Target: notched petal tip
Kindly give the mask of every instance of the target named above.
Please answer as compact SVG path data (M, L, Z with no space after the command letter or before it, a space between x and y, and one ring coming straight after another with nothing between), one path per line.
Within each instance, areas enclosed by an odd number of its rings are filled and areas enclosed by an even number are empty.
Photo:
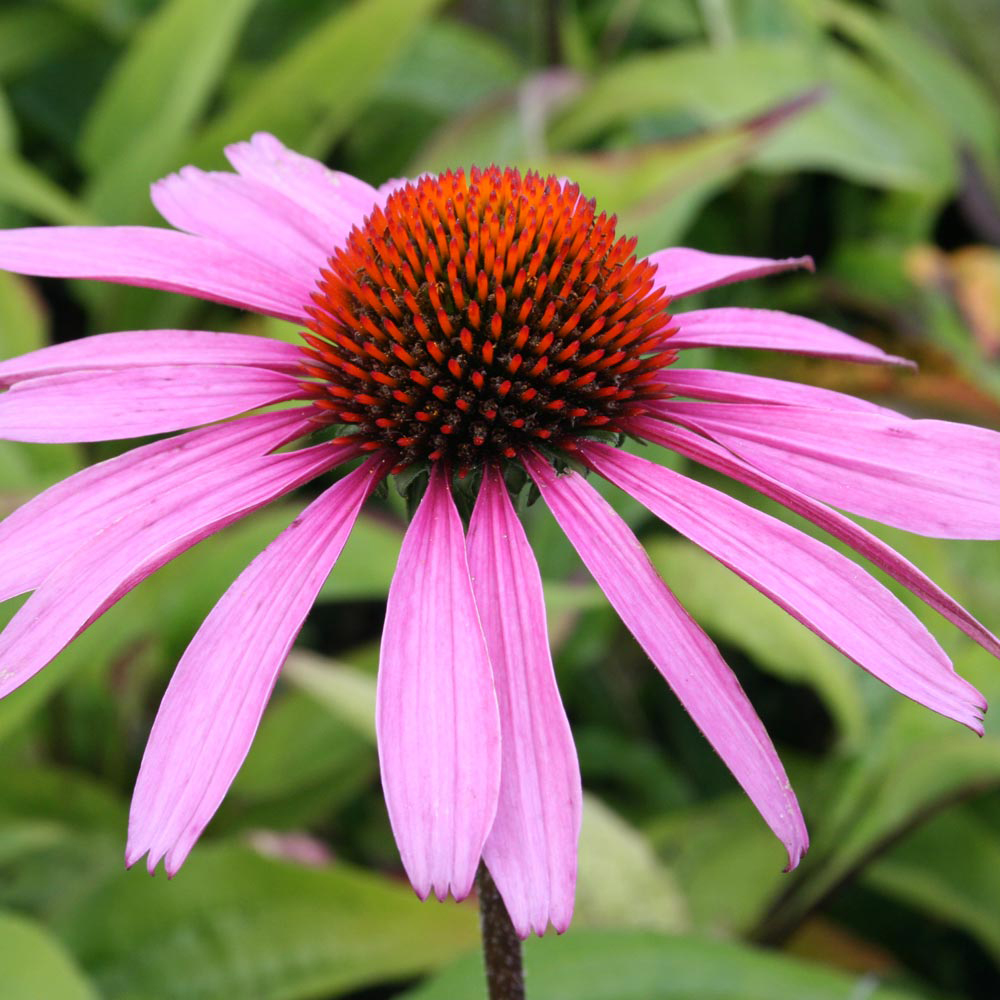
M809 849L810 843L809 834L802 817L799 813L795 819L795 832L792 838L783 841L788 855L788 861L782 872L788 873L796 869Z
M958 719L959 722L979 737L984 737L985 733L984 720L985 714L988 709L985 699L979 694L979 699L968 719Z
M444 896L438 896L443 901L447 896L449 891L456 902L461 902L469 897L472 892L474 882L470 882L468 885L456 886L452 884L445 891Z
M533 934L541 939L548 933L550 928L559 936L563 935L569 928L572 920L572 912L564 915L559 915L548 913L540 919L520 925L514 921L515 932L522 941L526 940Z
M951 711L943 712L938 709L939 713L966 727L978 736L982 737L985 733L984 725L985 715L988 710L988 703L984 695L973 685L956 673L955 678L960 686L958 695L959 701L957 707L953 707Z
M432 897L439 903L445 903L450 897L456 902L461 902L471 895L474 884L474 879L466 885L456 886L447 875L443 881L432 880L425 883L422 879L418 885L408 874L409 880L415 894L421 902L425 902Z
M794 851L790 850L788 854L788 861L782 870L786 874L795 870L798 866L807 851L807 848L802 848Z

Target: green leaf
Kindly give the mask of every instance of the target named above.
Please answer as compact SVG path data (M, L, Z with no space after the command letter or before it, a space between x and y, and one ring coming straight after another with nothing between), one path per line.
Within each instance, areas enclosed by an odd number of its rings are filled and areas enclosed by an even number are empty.
M858 685L858 668L795 620L786 612L699 548L684 540L668 540L660 538L647 545L647 552L664 579L699 624L715 637L746 651L760 667L788 681L807 684L815 689L836 719L842 742L848 746L859 746L863 743L867 728L864 706Z
M95 220L91 214L42 173L13 152L0 152L0 204L7 204L29 215L36 216L49 223L72 225L91 225Z
M388 591L402 539L401 525L365 515L357 521L333 571L321 590L318 601L374 598L384 599Z
M758 152L765 148L773 133L789 127L809 106L808 95L798 95L789 102L772 106L761 115L694 135L665 142L645 143L637 148L593 154L552 153L543 169L575 180L586 194L597 199L601 208L618 214L622 230L639 238L639 252L650 252L677 242L707 201L725 185Z
M289 525L298 511L290 504L275 503L211 537L167 564L144 585L159 609L159 631L166 639L173 653L179 656L212 608L226 590L255 557Z
M256 0L217 0L211 4L198 0L170 0L145 22L100 94L85 125L80 144L81 156L94 172L87 186L87 203L100 217L121 222L147 213L149 183L181 164L182 151L191 129L202 114L231 55L239 33Z
M878 985L868 976L853 976L779 955L721 941L685 936L676 937L646 932L607 932L571 930L564 936L529 940L525 946L525 965L531 1000L846 1000L855 996L867 1000L917 1000L918 995ZM431 982L404 995L407 1000L453 1000L458 997L478 997L484 995L482 960L478 954L467 956Z
M474 907L419 903L408 886L342 866L312 868L262 857L242 847L223 845L198 847L175 880L153 879L139 869L110 878L104 886L56 922L57 931L109 1000L214 1000L226 996L273 1000L337 995L372 984L396 980L429 971L475 945L477 924Z
M262 827L275 830L286 830L328 821L331 815L377 781L377 760L373 743L359 735L304 693L285 690L270 703L246 760L223 804L215 829ZM289 664L285 665L282 678L289 680Z
M26 910L40 918L49 919L73 905L111 875L120 875L123 869L123 853L127 824L127 809L106 787L80 773L50 768L32 767L6 770L0 781L0 904Z
M793 43L740 42L718 49L690 46L621 61L586 90L553 128L550 139L561 148L591 141L613 126L635 122L642 116L686 111L710 125L726 124L759 112L820 85L829 87L825 100L772 138L752 161L777 172L805 168L830 170L854 180L881 186L944 190L954 183L954 167L948 137L920 109L856 57L834 45L807 46Z
M578 872L574 926L630 927L666 931L677 931L688 926L686 902L671 871L660 862L647 838L594 796L585 794L578 860Z
M146 601L146 593L141 590L127 595L118 606L77 637L37 675L0 701L0 740L7 738L29 719L42 704L79 673L88 669L102 675L127 648L151 632L151 619L155 612ZM13 612L14 601L0 603L0 621L5 622ZM106 681L102 680L101 687L107 698Z
M666 5L659 0L639 0L634 6L636 22L642 26L658 32L668 39L700 37L702 33L702 22L695 0L677 0ZM615 17L621 5L613 5L611 17ZM626 15L621 15L623 20Z
M410 177L425 172L438 172L449 167L495 162L507 165L528 166L531 152L538 156L537 137L528 135L519 108L516 95L507 94L445 122L422 147L406 172Z
M3 978L3 996L9 1000L40 1000L44 998L63 1000L98 1000L98 994L60 944L44 928L32 921L10 913L0 913L0 967Z
M701 208L769 138L775 127L784 127L795 114L782 106L772 107L767 114L675 140L634 144L625 149L583 153L543 151L531 117L524 114L521 100L513 95L445 125L422 151L410 173L435 171L464 162L499 162L570 178L580 185L585 195L596 199L599 209L617 215L622 230L638 237L640 252L652 251L677 240ZM556 102L558 94L547 99Z
M126 812L121 802L103 785L86 775L50 767L22 767L6 768L0 774L0 815L6 819L27 817L48 822L65 824L74 830L116 830L125 822Z
M333 14L290 51L262 70L243 94L206 128L192 149L189 161L203 166L220 162L224 146L261 130L272 131L291 147L312 154L323 152L360 111L412 37L443 0L356 0Z
M114 38L123 38L134 30L142 15L148 8L148 3L143 0L50 0L52 5L63 9L74 17L89 22L104 35Z
M16 148L17 138L17 125L12 111L3 90L0 88L0 154L9 154Z
M694 806L665 813L647 827L646 832L660 857L667 859L688 902L691 926L696 930L715 935L736 936L744 933L755 924L767 907L787 886L788 877L782 870L787 861L784 849L764 823L750 801L742 794L734 794Z
M234 525L171 562L146 584L147 589L155 592L161 615L161 628L180 653L216 602L251 561L289 525L305 502L274 504ZM402 536L397 526L363 514L357 522L337 564L320 593L319 600L385 598Z
M283 670L283 677L292 684L311 695L314 699L338 717L340 721L371 745L375 743L375 710L376 682L374 677L357 668L296 649L289 657Z
M67 444L46 444L0 441L0 515L4 515L56 482L78 471L83 463L79 446Z
M196 119L216 85L220 71L229 58L241 26L256 0L217 0L209 5L199 0L172 0L162 5L141 26L95 102L81 134L80 153L84 163L92 168L105 166L127 154L140 136L150 133L162 134L165 142L175 142Z
M50 924L62 914L76 906L109 879L122 877L124 866L123 855L126 829L124 820L115 833L98 833L77 831L67 826L45 829L39 826L16 821L9 826L14 837L22 840L19 851L0 867L0 904L16 908Z
M1000 69L996 56L1000 42L1000 23L996 17L993 0L889 0L887 5L899 19L907 22L924 36L946 45L951 52L959 54L963 62L973 68L979 78L992 87L993 95L1000 95Z
M79 448L71 445L40 445L3 441L0 445L0 517L29 497L80 468ZM30 282L19 276L0 271L0 357L11 357L44 347L48 339L48 319L41 300Z
M957 799L1000 784L1000 737L992 733L979 740L963 728L895 695L887 689L883 693L888 710L861 753L843 764L842 774L830 768L828 793L815 797L810 826L814 836L811 849L790 882L786 896L766 918L758 932L765 940L785 933L837 886L856 875L889 847L898 836L924 823L944 806ZM969 642L955 659L956 669L990 698L998 689L994 660Z
M413 43L390 72L379 90L380 97L409 105L415 104L442 115L456 114L500 91L513 87L522 73L522 67L509 48L488 34L455 21L437 20L425 25L414 38Z
M47 344L48 320L42 301L31 284L25 278L0 270L0 356L8 358L39 349Z
M0 12L0 80L11 80L41 63L58 57L59 53L77 40L80 34L79 26L74 19L62 16L50 8L35 4L24 4Z
M827 0L819 7L832 26L869 51L893 73L938 120L958 137L971 143L979 150L995 159L997 141L1000 136L1000 118L988 93L975 77L957 60L930 44L899 20L890 16L877 15L853 3Z
M973 935L1000 962L1000 914L997 910L997 901L1000 897L1000 840L995 829L968 808L948 810L908 836L866 871L864 880L867 885L920 909L933 918L961 927Z

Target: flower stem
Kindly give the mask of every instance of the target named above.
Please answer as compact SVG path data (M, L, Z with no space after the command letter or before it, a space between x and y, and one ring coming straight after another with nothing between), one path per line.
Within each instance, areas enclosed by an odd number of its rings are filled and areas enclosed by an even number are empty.
M521 943L515 931L502 899L489 872L484 864L480 863L476 878L478 893L483 950L489 1000L525 1000Z

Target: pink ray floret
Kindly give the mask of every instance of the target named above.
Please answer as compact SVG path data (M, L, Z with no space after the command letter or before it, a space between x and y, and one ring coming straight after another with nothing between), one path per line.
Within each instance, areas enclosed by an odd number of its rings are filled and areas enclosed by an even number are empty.
M673 364L689 348L782 350L854 363L908 365L904 360L810 319L768 310L721 307L669 314L675 300L716 286L813 266L809 257L774 260L668 247L644 259L573 182L494 167L395 180L378 188L286 149L274 136L258 135L225 151L236 173L187 168L153 185L153 203L172 227L46 228L0 231L0 268L27 275L117 282L180 293L292 321L305 328L300 344L210 330L137 330L101 334L0 361L0 438L36 442L108 441L162 435L59 482L0 521L0 600L30 593L0 637L0 696L23 684L148 575L208 536L324 475L335 478L236 579L193 637L166 690L143 757L130 816L126 860L176 873L213 817L239 770L298 632L373 489L387 476L406 470L414 509L389 591L377 686L376 726L383 792L403 867L419 897L466 897L485 863L520 936L567 928L573 913L582 794L580 771L549 648L542 581L509 484L529 478L613 607L782 844L793 869L809 846L805 823L780 759L732 669L662 580L629 527L575 467L615 484L871 674L915 701L980 733L986 704L915 615L861 566L809 535L686 476L612 446L629 436L654 443L749 487L825 530L893 578L996 657L1000 640L924 573L841 510L938 538L1000 538L1000 435L988 429L905 417L843 393L741 373ZM467 525L460 516L456 489L473 508Z

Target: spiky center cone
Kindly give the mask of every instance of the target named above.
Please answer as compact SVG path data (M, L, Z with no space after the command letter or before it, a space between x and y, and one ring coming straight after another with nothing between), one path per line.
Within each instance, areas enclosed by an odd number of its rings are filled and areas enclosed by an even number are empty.
M445 460L459 473L514 456L525 447L572 449L572 439L600 430L616 431L626 417L642 412L644 400L659 395L654 374L673 361L666 296L653 287L654 266L635 257L635 239L615 238L615 218L596 214L594 202L581 199L578 187L549 177L493 167L422 178L393 193L328 261L314 296L305 365L309 388L332 424L349 424L370 450L386 447L398 450L400 468L416 462Z

